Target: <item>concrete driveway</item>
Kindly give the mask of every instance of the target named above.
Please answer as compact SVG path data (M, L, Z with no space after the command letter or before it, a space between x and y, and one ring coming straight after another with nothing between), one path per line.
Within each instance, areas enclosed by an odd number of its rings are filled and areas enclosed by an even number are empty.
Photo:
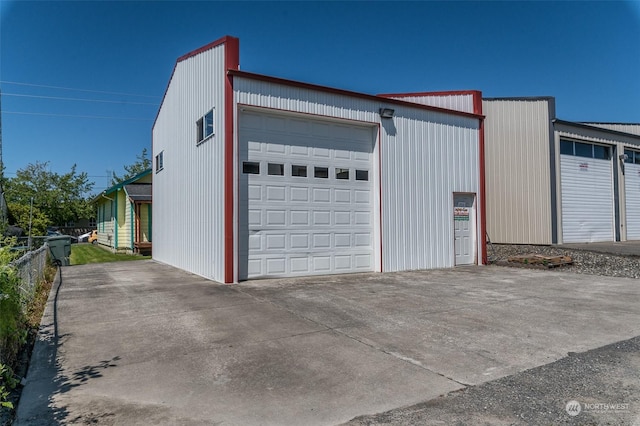
M60 285L52 291L18 411L17 425L52 424L233 424L339 424L359 415L375 413L428 400L457 389L502 377L565 357L568 352L580 352L640 335L640 284L639 280L494 267L477 267L385 274L362 274L295 279L252 281L233 286L217 284L153 261L63 267Z

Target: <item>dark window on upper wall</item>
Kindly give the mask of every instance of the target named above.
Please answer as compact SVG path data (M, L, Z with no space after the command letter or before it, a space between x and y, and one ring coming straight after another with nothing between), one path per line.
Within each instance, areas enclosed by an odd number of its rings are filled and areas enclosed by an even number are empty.
M317 178L328 178L328 168L326 167L314 167L314 177Z
M609 147L604 146L600 145L593 145L593 154L594 158L599 159L603 159L607 160L611 158L609 153L610 151Z
M640 152L634 152L634 163L636 164L640 164Z
M624 150L624 154L628 156L627 157L624 161L626 163L634 163L634 152L629 150Z
M284 174L284 165L282 164L272 163L268 163L268 175L274 175L283 176Z
M368 181L369 179L369 175L368 170L356 170L356 175L355 177L357 181Z
M160 153L156 155L156 173L162 170L163 170L163 151L160 152Z
M343 180L348 180L349 178L349 169L347 168L336 168L335 171L336 179Z
M291 176L304 177L308 176L307 175L307 166L297 165L292 165L291 168Z
M573 148L573 142L571 141L561 140L560 143L560 152L561 154L570 155L574 155Z
M593 146L594 145L585 143L575 142L575 155L580 157L584 157L593 158Z
M260 174L260 163L258 162L243 162L243 173L248 174Z

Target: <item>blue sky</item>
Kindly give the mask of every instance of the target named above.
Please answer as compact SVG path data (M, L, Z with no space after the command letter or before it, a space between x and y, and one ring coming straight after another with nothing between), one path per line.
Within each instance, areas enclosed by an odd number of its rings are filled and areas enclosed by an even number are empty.
M108 169L121 174L123 165L132 163L144 147L151 148L151 126L177 57L225 35L240 37L240 63L243 70L372 94L385 93L478 89L487 97L522 96L556 96L557 116L566 120L640 123L640 1L599 2L207 2L41 2L0 0L0 86L2 90L3 159L8 177L31 162L49 161L52 172L66 173L75 162L79 171L86 171L96 183L95 192L106 189Z

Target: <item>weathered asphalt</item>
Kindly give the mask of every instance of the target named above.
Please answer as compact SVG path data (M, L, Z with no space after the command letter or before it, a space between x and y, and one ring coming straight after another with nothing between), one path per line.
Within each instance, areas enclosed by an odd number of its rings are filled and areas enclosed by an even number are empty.
M227 287L152 261L105 264L62 267L62 278L51 294L17 414L17 425L84 424L339 424L354 418L430 401L456 390L470 392L497 379L508 380L530 369L564 360L569 352L579 353L640 335L640 287L637 280L495 267L476 267L383 274L363 274L278 280L253 281ZM636 385L637 376L628 378Z

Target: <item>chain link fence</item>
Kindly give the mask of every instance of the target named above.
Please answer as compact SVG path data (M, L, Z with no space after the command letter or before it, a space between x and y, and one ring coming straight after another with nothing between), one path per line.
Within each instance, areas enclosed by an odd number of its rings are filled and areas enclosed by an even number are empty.
M11 266L15 267L21 280L19 289L21 294L21 299L25 305L33 299L38 282L43 279L46 266L49 254L48 246L46 244L36 250L28 252L18 259L11 263Z

